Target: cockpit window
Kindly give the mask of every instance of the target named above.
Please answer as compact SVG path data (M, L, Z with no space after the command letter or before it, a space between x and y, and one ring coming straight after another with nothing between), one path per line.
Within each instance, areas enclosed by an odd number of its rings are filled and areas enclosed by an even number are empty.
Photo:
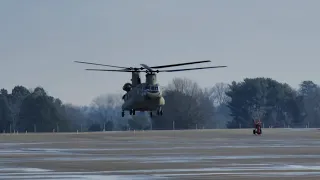
M149 85L145 87L145 90L153 92L155 92L159 91L159 86L157 85Z

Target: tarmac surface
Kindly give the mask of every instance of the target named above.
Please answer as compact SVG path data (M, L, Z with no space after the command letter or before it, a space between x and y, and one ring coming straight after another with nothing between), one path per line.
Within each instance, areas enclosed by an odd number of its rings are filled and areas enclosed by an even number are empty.
M197 130L175 131L113 132L85 133L74 133L4 134L0 135L0 180L27 179L37 180L41 179L70 180L74 179L83 180L128 180L181 179L221 179L225 180L232 179L241 179L252 180L257 178L261 180L270 179L292 180L297 179L312 180L320 179L320 130L314 129L263 129L263 136L256 136L252 134L252 129L226 130Z

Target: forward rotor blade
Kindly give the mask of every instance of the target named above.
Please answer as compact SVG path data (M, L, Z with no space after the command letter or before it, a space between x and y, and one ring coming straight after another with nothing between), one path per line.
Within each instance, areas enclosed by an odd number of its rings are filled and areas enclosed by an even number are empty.
M120 68L131 69L128 67L115 66L111 65L101 64L89 62L77 61L73 61L77 63L87 64L94 65L102 66L111 67Z
M211 67L203 67L195 68L181 69L166 70L161 70L157 72L173 72L184 71L195 70L204 69L219 68L223 68L228 66L213 66Z
M156 66L151 67L149 68L157 69L171 67L177 66L181 66L195 64L201 63L212 62L209 60L205 60L201 61L196 61L183 63L173 64L166 65Z
M153 71L150 67L145 64L140 64L141 66L149 71Z
M103 71L118 72L140 72L142 71L132 70L115 70L111 69L113 70L109 69L86 69L84 70L93 71Z

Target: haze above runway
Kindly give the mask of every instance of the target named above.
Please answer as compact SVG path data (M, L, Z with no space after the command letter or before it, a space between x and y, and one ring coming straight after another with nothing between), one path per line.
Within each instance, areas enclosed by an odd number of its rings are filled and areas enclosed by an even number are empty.
M0 135L0 179L92 179L169 179L257 179L310 179L320 179L320 130L314 129L263 129L263 136L252 136L252 129L245 129L233 130L221 129L219 130L194 130L178 131L110 132L88 133L74 133L4 134Z

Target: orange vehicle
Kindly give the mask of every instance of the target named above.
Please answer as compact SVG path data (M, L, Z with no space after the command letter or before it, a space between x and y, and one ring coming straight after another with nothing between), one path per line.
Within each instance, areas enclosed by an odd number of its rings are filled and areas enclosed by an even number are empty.
M253 133L255 135L261 135L262 133L262 129L261 128L262 122L259 120L255 121L254 124L255 128L254 126L255 130L254 128Z

